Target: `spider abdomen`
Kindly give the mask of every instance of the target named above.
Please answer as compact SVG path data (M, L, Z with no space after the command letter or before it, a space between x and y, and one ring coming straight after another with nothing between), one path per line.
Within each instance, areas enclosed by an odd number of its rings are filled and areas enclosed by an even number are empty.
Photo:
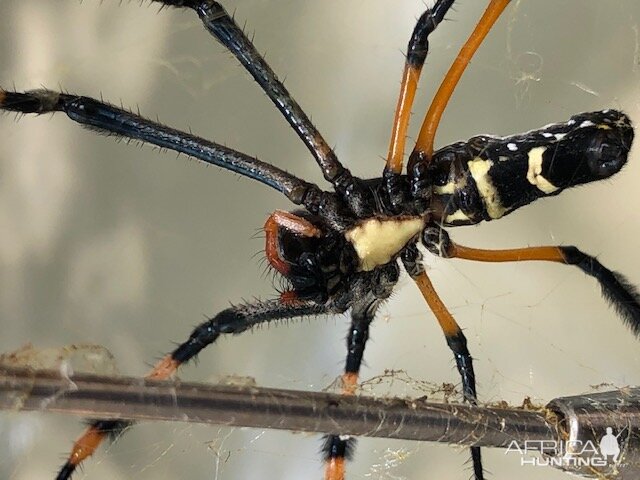
M433 180L430 206L435 218L440 218L442 224L448 226L467 225L497 219L539 198L556 195L567 188L607 178L616 173L625 165L634 135L630 119L623 113L613 109L576 115L566 122L548 125L540 129L508 137L477 136L466 142L459 142L437 151L429 168L429 174Z

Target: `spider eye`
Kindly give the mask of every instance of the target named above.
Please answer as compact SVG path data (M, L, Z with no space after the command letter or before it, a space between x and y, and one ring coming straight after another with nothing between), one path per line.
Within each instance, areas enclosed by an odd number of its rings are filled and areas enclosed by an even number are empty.
M607 177L612 175L620 170L626 161L626 155L624 149L619 145L604 141L600 138L596 138L586 153L588 165L592 173L600 177Z

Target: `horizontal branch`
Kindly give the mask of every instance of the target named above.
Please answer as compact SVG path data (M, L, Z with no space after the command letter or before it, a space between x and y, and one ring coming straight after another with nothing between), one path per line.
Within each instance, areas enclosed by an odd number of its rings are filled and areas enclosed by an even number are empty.
M175 421L324 433L429 441L488 447L506 447L514 441L520 445L529 440L553 440L557 438L555 426L550 423L543 412L514 409L478 407L393 398L374 398L363 396L342 396L337 394L274 389L246 386L211 385L173 381L156 381L126 377L109 377L81 374L68 378L55 371L41 371L0 367L0 410L58 412L92 418Z

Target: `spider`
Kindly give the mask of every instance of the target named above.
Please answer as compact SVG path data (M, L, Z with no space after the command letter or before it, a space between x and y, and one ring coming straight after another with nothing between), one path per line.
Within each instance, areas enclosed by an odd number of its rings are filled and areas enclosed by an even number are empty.
M315 230L314 227L309 225L309 221L316 221L315 217L304 219L304 215L300 213L297 219L292 219L285 214L278 214L271 218L271 222L268 226L267 230L271 245L267 250L270 255L270 260L274 267L284 274L288 274L287 267L282 261L281 254L286 258L289 247L294 251L298 250L303 251L308 251L317 247L314 243L317 240L313 240L321 233ZM298 283L294 282L296 294L296 298L292 298L291 294L282 296L282 300L286 300L287 308L295 308L302 298L303 299L312 301L314 305L313 313L318 312L315 309L318 304L322 304L326 305L328 301L336 296L336 291L332 290L335 285L328 290L326 297L314 297L313 295L318 293L312 283L312 287L310 291L308 284L310 278L304 276L293 279L298 281ZM19 109L25 112L29 110L28 103L33 100L33 96L42 98L43 93L35 93L30 96L24 97L20 97L18 94L6 93L4 100L5 107ZM433 190L440 187L447 188L446 182L441 179L442 185L433 185L427 182L427 185L419 186L418 190L432 190L423 200L430 207L438 202L431 202L444 196L443 192L438 193ZM365 282L368 284L383 285L387 281L394 283L397 275L397 270L394 263L394 267L389 267L388 271L381 271L382 274L388 275L389 278L381 278L369 279ZM433 250L445 234L438 226L434 226L429 232L430 236L424 236L425 243L430 244ZM289 225L289 228L298 229L302 228L303 232L302 238L286 236L283 232L283 225ZM413 268L418 268L413 257L417 253L408 247L404 251L408 255L404 260L406 264ZM335 239L326 239L332 241L337 241L339 245L337 247L340 252L344 252L349 250L349 243L345 244L340 235ZM520 148L521 150L532 151L528 147L525 149L525 145L517 142L505 142L504 144L509 151L513 151L508 143L515 143L516 149ZM360 258L363 262L356 270L367 272L372 267L372 263L363 263L366 259ZM361 244L360 240L353 240L353 237L359 235L358 231L351 230L346 233L351 236L351 245ZM349 266L349 262L353 260L353 257L345 259L346 264L340 268L348 272L352 270L354 266ZM556 131L552 132L548 130L540 134L546 133L559 137L567 132ZM623 143L625 149L630 145L630 134L626 132L626 139ZM405 202L400 202L400 205L392 208L398 207L399 213L405 213ZM347 376L347 390L353 386L354 378ZM332 213L330 220L335 221L343 217L343 215L333 215ZM430 171L430 176L437 176L437 174L443 174L441 170ZM434 9L435 12L438 8L444 8L445 2L439 2ZM393 175L387 175L386 179L390 182L396 181ZM577 118L581 120L579 123L581 125L586 122L594 122L590 119L585 119ZM623 117L614 119L614 123L619 122L625 124ZM384 207L384 214L389 215L391 211L388 207ZM333 461L335 468L339 467L339 454L338 459ZM336 251L331 249L327 256L333 257ZM335 228L340 231L351 229L338 226ZM362 218L370 218L372 213L368 212ZM387 292L383 291L378 293L384 298ZM327 228L324 224L320 225L314 224L317 229L320 226ZM329 279L326 287L329 288L329 283L336 281ZM482 476L476 467L476 476ZM407 241L411 239L418 232L414 232ZM277 233L278 235L269 235L270 228L272 233ZM335 443L340 444L343 440L338 439ZM543 148L539 143L534 148ZM584 129L588 129L591 125L585 125ZM424 213L421 209L418 214L422 215ZM276 237L279 235L285 235L279 239ZM401 224L404 224L406 219L403 218ZM455 218L447 223L454 223ZM380 262L374 258L373 263ZM16 107L17 104L21 104L23 107ZM455 215L457 211L452 211L451 214ZM362 273L363 277L370 274ZM615 171L620 166L615 165ZM601 122L596 125L604 125ZM278 228L274 227L274 224L280 227ZM393 253L401 253L399 250ZM602 122L607 121L605 117ZM607 171L606 175L612 172ZM427 226L420 224L420 227ZM400 181L404 181L401 176ZM397 215L397 211L392 212ZM432 239L437 239L436 243ZM298 219L302 216L303 220ZM340 285L340 279L337 284ZM406 224L409 225L408 219ZM557 137L556 140L561 141ZM540 178L544 178L543 174ZM309 209L313 210L313 206ZM482 142L482 140L475 140ZM356 210L355 206L353 209Z

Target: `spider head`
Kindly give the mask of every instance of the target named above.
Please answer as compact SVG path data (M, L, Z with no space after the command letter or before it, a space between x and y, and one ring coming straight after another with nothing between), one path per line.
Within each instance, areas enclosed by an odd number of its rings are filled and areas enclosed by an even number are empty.
M303 211L298 211L293 214L286 212L277 212L269 218L265 227L267 238L267 258L272 267L282 275L286 283L286 289L291 300L324 303L330 299L338 297L348 290L348 283L356 272L358 264L356 252L343 235L327 226L320 218Z

